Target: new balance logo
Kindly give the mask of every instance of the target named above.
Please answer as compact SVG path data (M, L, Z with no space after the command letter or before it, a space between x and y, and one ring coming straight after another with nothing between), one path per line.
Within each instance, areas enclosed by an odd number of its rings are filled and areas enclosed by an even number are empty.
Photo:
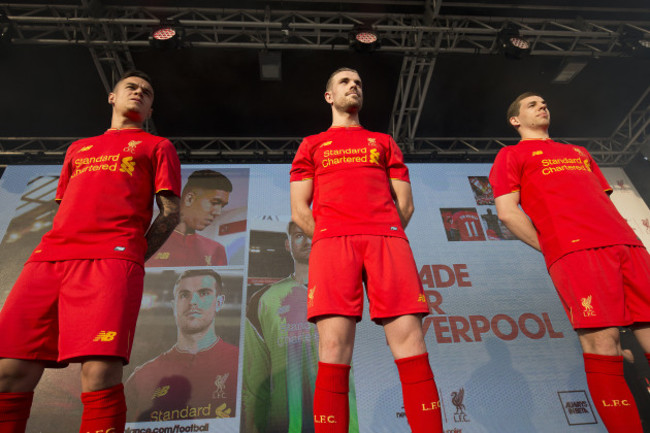
M104 342L108 342L113 341L118 332L113 331L100 331L97 335L93 340L93 342L97 342L99 341Z
M166 396L170 388L170 386L168 385L157 388L152 395L152 400L156 398Z
M126 173L131 176L134 170L136 164L132 157L129 156L122 159L120 170L120 172L122 172Z

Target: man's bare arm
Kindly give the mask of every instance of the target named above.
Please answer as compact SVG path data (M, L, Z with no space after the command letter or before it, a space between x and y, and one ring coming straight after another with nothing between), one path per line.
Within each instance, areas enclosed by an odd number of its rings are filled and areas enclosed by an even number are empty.
M520 196L519 191L496 197L495 201L498 217L515 236L530 246L539 251L541 250L536 230L528 216L519 208Z
M315 223L310 205L312 200L313 190L313 179L306 179L308 180L296 181L291 182L290 187L291 211L292 219L310 238L313 237L315 227Z
M156 194L156 202L160 211L158 215L149 228L146 235L147 249L145 256L145 261L152 257L157 250L162 246L180 221L180 198L175 195L170 191L162 191Z
M395 179L390 179L391 190L400 218L402 226L405 229L409 222L414 211L414 206L411 186L409 182Z

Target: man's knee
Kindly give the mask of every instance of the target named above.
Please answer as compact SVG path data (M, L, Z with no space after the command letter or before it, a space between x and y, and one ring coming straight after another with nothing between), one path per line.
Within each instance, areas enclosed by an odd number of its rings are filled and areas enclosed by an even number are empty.
M121 359L115 358L116 359L108 358L110 359L92 360L84 361L82 364L81 375L82 391L86 392L102 390L116 385L122 382L123 365Z
M44 366L41 362L4 358L0 358L0 392L29 392L33 391L41 377L44 370Z
M590 329L580 329L577 331L582 348L585 353L595 354L609 356L619 356L622 354L620 344L620 338L618 329L613 327L608 328Z

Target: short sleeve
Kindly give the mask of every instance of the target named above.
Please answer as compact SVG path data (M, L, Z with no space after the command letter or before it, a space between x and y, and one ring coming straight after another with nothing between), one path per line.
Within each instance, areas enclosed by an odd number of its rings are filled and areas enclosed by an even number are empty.
M407 182L410 182L409 173L408 169L403 160L403 155L397 144L392 137L389 137L389 142L387 154L387 172L390 179L399 180Z
M592 172L596 177L603 191L609 195L613 193L613 189L602 173L599 167L591 155L584 149L583 149L588 155L590 168Z
M60 175L56 192L55 199L59 203L63 198L65 191L66 190L71 177L73 168L72 165L72 158L74 143L67 150L62 169Z
M306 180L314 178L315 174L315 165L311 154L309 142L305 138L301 143L292 163L290 174L290 182Z
M512 147L507 147L500 150L490 171L489 180L493 190L494 198L507 194L521 190L521 168L516 153L512 151Z
M177 196L181 196L181 183L180 162L176 151L172 143L168 140L164 139L155 146L152 163L155 171L154 180L155 193L165 190L171 191Z

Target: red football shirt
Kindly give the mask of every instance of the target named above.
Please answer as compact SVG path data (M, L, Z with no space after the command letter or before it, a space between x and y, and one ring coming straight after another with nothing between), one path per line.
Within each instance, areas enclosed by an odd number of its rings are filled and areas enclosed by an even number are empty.
M153 194L167 189L180 197L180 164L175 148L167 139L154 136L139 129L110 130L100 136L79 140L70 145L67 151L57 189L56 198L60 205L53 222L53 229L46 234L28 261L55 261L77 259L119 258L143 263L147 245L144 235L151 222L153 206Z
M452 217L453 221L453 226L458 230L461 241L485 241L485 237L480 220L475 209L472 208L468 209L458 209L454 212Z
M316 225L313 241L326 237L357 234L393 236L406 238L390 189L390 178L409 182L408 170L403 161L402 153L390 135L368 131L359 126L346 128L342 127L333 127L319 134L307 137L302 142L294 159L291 170L291 182L313 179L313 214Z
M543 253L548 267L559 258L572 251L618 244L643 245L607 196L612 190L596 164L585 148L574 145L559 143L549 140L522 140L516 145L501 149L491 170L490 179L496 197L520 190L521 207L531 219L536 228Z
M232 417L236 416L237 378L239 351L238 347L220 340L211 347L195 354L180 351L176 346L152 360L135 369L125 384L125 393L129 410L128 421L166 421L188 419Z
M227 265L227 260L226 251L223 245L216 241L203 236L196 233L185 235L174 230L165 243L146 263L146 267L170 267L193 266L223 266Z

